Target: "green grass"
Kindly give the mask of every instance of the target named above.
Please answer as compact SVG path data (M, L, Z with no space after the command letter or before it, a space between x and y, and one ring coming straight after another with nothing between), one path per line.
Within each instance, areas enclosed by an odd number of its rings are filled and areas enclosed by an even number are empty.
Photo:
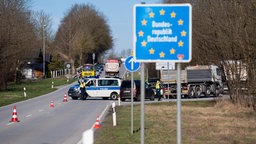
M226 102L182 102L182 142L184 144L238 144L242 143L251 144L256 144L256 113L250 109L238 108L231 104ZM177 116L176 103L170 103L152 104L145 104L145 144L171 144L176 143L176 136L177 132L176 129L177 125L176 124ZM117 126L112 126L112 113L111 110L101 124L101 128L96 130L95 135L95 144L109 143L114 144L136 144L140 143L140 105L136 105L134 108L134 128L135 132L131 135L131 129L130 106L123 106L117 107Z
M56 90L57 89L56 86L64 85L69 84L75 81L76 80L71 79L67 80L67 78L63 77L58 77L60 78L46 79L29 80L25 82L21 82L16 84L12 83L8 83L7 89L5 91L1 91L0 94L0 106L3 106L11 104L17 102L25 100L31 98L39 96ZM24 86L26 89L26 98L24 95ZM52 82L53 82L54 88L52 88Z

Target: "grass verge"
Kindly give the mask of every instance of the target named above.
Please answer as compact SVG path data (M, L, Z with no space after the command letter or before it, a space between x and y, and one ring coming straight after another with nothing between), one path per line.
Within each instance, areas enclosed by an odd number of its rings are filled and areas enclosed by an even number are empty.
M57 89L56 86L65 85L65 84L69 84L75 81L76 80L70 79L68 81L68 79L64 77L60 77L58 78L48 79L44 79L30 80L25 82L21 82L16 84L12 83L8 83L7 89L5 91L1 91L0 94L0 106L3 106L11 104L17 102L25 100L31 98L39 96L56 90ZM24 86L26 89L26 96L25 98L24 91ZM52 89L52 81L54 86Z
M216 102L182 102L182 143L187 144L256 144L256 114L251 109L239 108L235 106L227 101L218 101ZM176 133L177 135L176 126L177 128L176 122L177 116L176 103L170 103L153 104L145 104L145 144L172 144L176 143ZM111 110L109 113L101 124L101 128L95 132L95 144L109 143L114 144L136 144L140 143L140 105L136 105L134 108L134 128L135 132L131 135L131 120L130 115L131 111L130 106L123 106L117 107L117 126L112 126L112 115Z

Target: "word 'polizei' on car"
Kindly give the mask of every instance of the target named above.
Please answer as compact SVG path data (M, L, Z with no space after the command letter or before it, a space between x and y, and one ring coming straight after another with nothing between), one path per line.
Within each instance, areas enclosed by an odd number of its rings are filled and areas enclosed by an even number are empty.
M90 78L86 80L86 95L85 93L86 98L89 97L100 98L107 99L111 98L111 99L115 100L119 97L118 96L120 93L121 80L117 78ZM81 93L80 89L79 84L77 84L72 86L71 86L68 91L68 96L69 96L73 99L77 99L81 97Z

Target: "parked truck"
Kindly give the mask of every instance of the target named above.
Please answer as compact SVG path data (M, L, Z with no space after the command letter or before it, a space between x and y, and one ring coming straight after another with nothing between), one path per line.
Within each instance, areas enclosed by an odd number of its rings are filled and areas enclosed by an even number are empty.
M105 69L104 67L105 71L105 77L119 77L119 69L120 65L118 59L108 59L105 64Z
M185 97L192 98L197 98L203 96L219 96L219 94L223 92L223 87L221 75L221 70L217 67L219 66L211 65L198 65L196 66L189 66L184 69L186 70L181 70L180 78L181 84L181 95ZM161 81L167 86L165 86L166 91L165 92L165 96L176 96L177 92L177 70L162 70L161 73ZM169 89L167 88L166 87L169 87Z

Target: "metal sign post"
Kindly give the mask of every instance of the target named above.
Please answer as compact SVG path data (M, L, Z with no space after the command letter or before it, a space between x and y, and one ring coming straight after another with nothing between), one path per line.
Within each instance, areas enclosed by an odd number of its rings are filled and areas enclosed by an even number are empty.
M170 96L170 91L171 93L169 85L170 81L169 75L170 77L169 68L169 62L167 62L168 72L168 79L167 83L168 87L168 100Z
M125 63L125 67L127 70L131 72L131 133L132 135L134 130L133 125L133 113L134 109L133 111L134 99L133 99L134 97L134 88L133 90L134 82L133 84L134 80L134 75L133 75L134 73L133 72L137 71L140 67L140 63L135 61L133 56L128 56L130 57L126 58Z
M141 130L140 128L141 132L141 144L144 144L144 124L145 126L144 121L144 115L145 111L144 107L145 99L145 81L144 77L145 73L145 63L141 63L141 85L140 83L141 91L141 99L140 97L141 103L141 120L140 122L141 126Z
M134 117L133 119L134 114L133 116L134 110L133 111L134 102L134 98L133 100L134 96L134 87L133 89L134 85L134 82L133 84L134 79L134 75L133 74L135 73L131 72L131 134L133 134L134 129L133 125L133 121Z
M180 73L180 63L178 63L177 66L177 77L178 75L177 80L177 144L181 144L181 88Z

